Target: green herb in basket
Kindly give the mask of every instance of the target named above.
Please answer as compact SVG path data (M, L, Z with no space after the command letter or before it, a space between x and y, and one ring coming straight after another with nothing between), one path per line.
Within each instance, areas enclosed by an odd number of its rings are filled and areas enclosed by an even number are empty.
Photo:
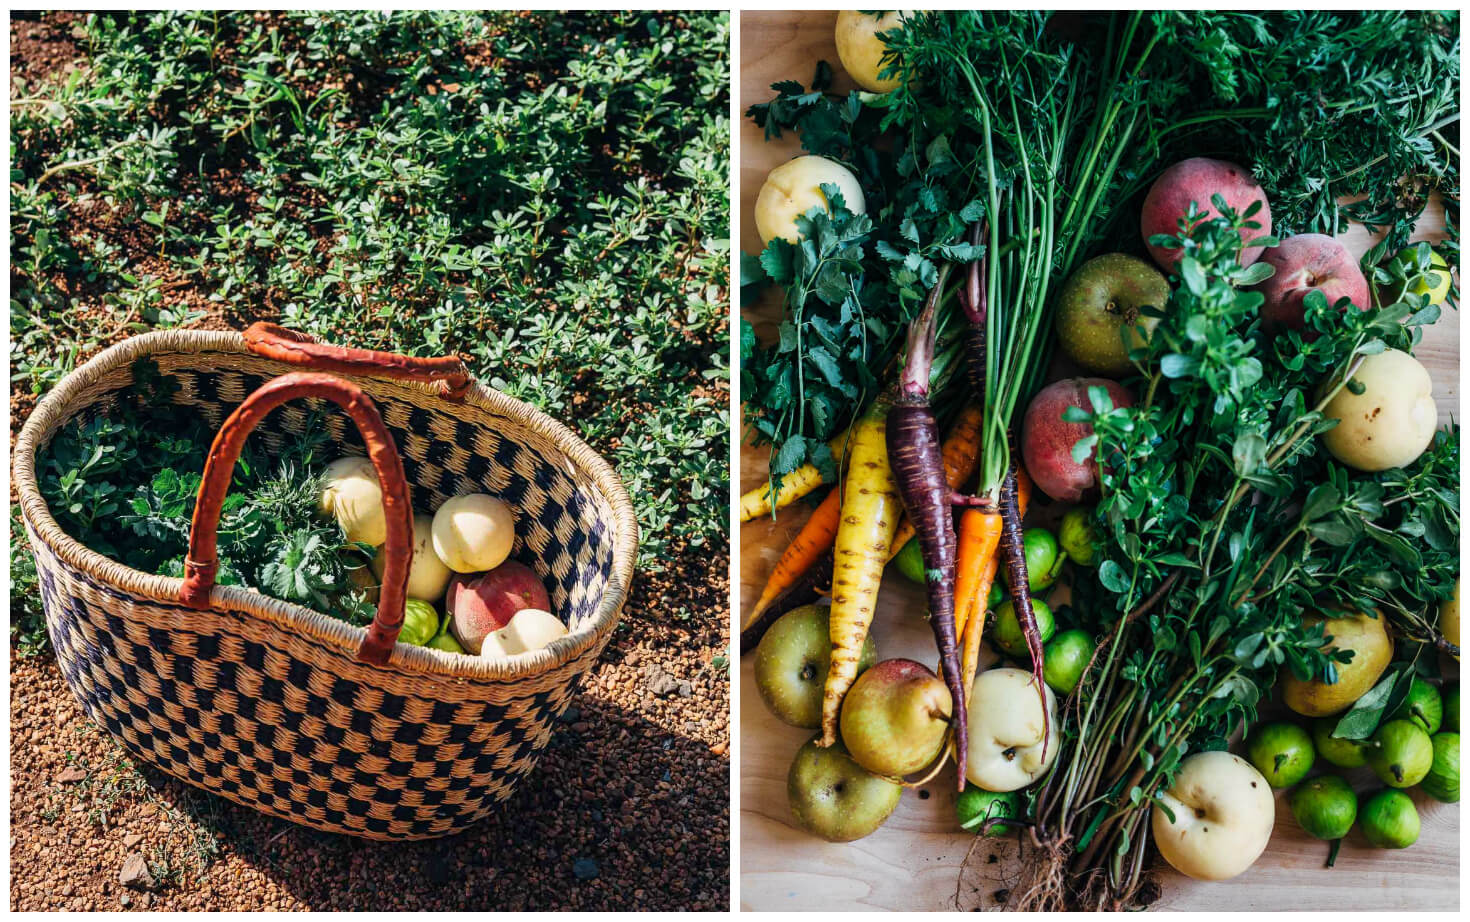
M214 435L202 419L167 405L168 380L146 364L133 370L140 401L120 406L109 416L67 424L55 437L41 459L40 488L62 529L89 548L144 572L182 578L191 520L207 449ZM319 471L327 460L325 428L315 419L287 438L278 451L265 452L262 445L250 443L239 461L219 525L219 584L250 586L279 599L309 606L355 624L367 624L375 612L365 589L350 582L349 572L364 567L373 550L345 539L336 523L319 520L315 508L321 485Z

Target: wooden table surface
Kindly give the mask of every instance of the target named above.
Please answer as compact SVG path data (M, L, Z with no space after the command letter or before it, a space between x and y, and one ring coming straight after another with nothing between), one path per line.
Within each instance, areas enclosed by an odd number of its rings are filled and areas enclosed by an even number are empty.
M779 723L759 700L748 655L741 664L740 703L741 907L756 910L943 910L975 908L1005 884L968 870L957 907L955 892L970 839L954 822L954 768L948 768L924 790L906 792L899 808L878 832L854 843L828 844L791 827L785 785L790 759L811 733ZM1389 851L1371 848L1356 828L1346 840L1334 870L1322 868L1327 845L1302 833L1279 793L1275 832L1266 853L1242 877L1223 883L1196 883L1164 867L1160 875L1164 893L1153 908L1179 910L1405 910L1456 909L1459 905L1459 806L1439 803L1414 792L1423 825L1420 839L1412 849ZM809 82L817 59L829 61L837 72L835 89L843 93L854 86L841 69L832 39L836 12L743 12L740 17L740 108L770 98L769 84L785 78ZM881 658L910 657L932 664L936 659L920 590L895 577L885 581L873 632ZM741 247L750 254L761 249L752 218L753 203L768 170L801 152L793 136L769 143L747 118L740 125ZM806 514L798 506L779 520L741 525L740 617L749 609L780 553ZM1440 419L1458 418L1459 312L1447 310L1416 352L1433 376ZM766 479L765 451L743 447L740 474L742 491ZM780 301L770 297L746 312L760 334L770 337ZM1443 230L1443 214L1435 212L1422 220L1418 236L1431 240ZM1363 228L1354 228L1344 241L1357 254L1373 242ZM1365 768L1349 777L1361 791L1376 784Z

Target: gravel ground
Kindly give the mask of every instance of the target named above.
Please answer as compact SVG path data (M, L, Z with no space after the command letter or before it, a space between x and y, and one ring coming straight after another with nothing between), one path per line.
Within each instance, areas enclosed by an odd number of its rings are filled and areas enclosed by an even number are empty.
M316 833L206 795L148 767L138 771L108 736L86 719L50 657L12 658L11 743L11 910L244 910L651 909L724 910L729 906L729 694L726 631L674 628L634 616L625 621L538 765L506 804L471 830L452 838L422 843L384 844ZM628 605L629 613L645 610L669 588L644 579ZM147 866L146 876L127 887L119 881L134 854ZM722 577L699 593L725 597ZM723 562L712 561L711 573L726 573Z
M498 811L458 837L419 843L383 844L317 833L211 797L133 760L82 713L49 654L26 657L11 647L11 910L377 910L536 909L725 910L730 906L728 551L674 546L662 574L637 576L621 624L537 766ZM45 21L12 22L13 75L47 78L77 65L78 49L68 39L69 14L48 15ZM33 404L29 394L12 392L13 435ZM253 319L212 314L202 326L241 326ZM136 247L119 232L118 243L131 253ZM198 293L182 290L172 297L186 302ZM85 311L89 297L80 292L76 307Z

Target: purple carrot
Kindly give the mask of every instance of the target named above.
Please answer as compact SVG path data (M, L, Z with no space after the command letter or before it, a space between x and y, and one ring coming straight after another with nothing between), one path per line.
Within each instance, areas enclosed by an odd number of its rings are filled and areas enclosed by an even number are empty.
M966 356L968 373L975 401L983 406L985 397L987 369L986 337L988 306L986 287L984 256L969 264L965 283L960 289L960 303L968 323L966 331ZM977 245L984 235L984 226L977 223L972 231L971 242Z
M899 393L889 413L885 435L890 464L907 516L917 535L925 567L931 626L939 649L942 676L952 696L959 789L964 790L968 744L967 715L955 635L955 578L957 543L951 511L953 492L944 475L939 428L928 399L929 379L934 355L936 307L947 275L946 266L909 334L907 362L899 380Z
M829 551L797 580L776 597L756 621L741 631L740 650L742 655L752 652L758 645L764 634L779 617L798 607L815 602L824 595L830 595L833 575L833 554Z
M1032 672L1041 700L1043 716L1043 759L1049 737L1049 716L1046 706L1046 687L1043 676L1044 656L1039 627L1032 605L1017 495L1016 468L1012 465L1008 469L1002 483L999 498L999 509L1002 525L1000 552L1004 557L1013 606L1024 635L1032 662Z

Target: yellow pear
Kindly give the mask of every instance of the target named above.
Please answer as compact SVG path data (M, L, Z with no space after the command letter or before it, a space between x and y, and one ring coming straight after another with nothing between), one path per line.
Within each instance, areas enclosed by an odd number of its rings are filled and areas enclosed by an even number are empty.
M1342 712L1373 687L1391 660L1394 649L1382 618L1357 613L1343 615L1325 620L1325 633L1329 637L1327 649L1352 650L1354 655L1350 663L1336 663L1338 679L1332 685L1319 680L1302 681L1288 670L1283 673L1284 700L1289 708L1299 714L1311 717L1322 717ZM1313 614L1303 619L1309 625L1324 621L1323 615Z

